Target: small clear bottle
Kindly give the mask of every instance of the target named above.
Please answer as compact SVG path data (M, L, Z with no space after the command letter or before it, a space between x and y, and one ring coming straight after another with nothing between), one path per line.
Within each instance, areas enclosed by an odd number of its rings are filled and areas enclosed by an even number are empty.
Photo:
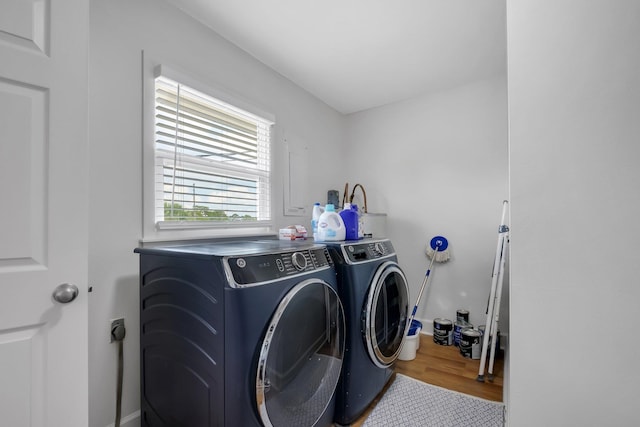
M311 219L312 232L314 240L317 240L318 226L318 222L321 215L324 211L324 209L320 204L319 202L316 202L313 207L312 212L312 221Z

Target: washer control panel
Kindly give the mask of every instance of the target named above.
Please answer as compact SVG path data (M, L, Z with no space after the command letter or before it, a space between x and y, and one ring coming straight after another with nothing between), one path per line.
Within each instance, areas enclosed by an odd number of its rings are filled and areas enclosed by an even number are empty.
M284 252L243 256L232 256L224 258L225 270L232 275L232 283L238 286L251 286L269 282L280 279L331 267L334 265L325 246L317 248L295 250Z
M352 264L374 260L391 256L396 253L390 240L378 240L366 242L343 245L343 253L348 262Z

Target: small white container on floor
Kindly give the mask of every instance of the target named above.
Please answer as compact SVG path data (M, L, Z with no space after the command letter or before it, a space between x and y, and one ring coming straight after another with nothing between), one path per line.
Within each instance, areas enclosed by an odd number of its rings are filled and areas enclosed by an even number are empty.
M414 330L418 337L417 342L416 349L420 349L420 340L419 335L423 326L421 322L417 320L413 319L410 326L409 335L410 335L414 334Z
M398 358L399 360L408 361L415 359L416 355L416 352L419 347L419 343L420 335L421 328L412 328L409 334L404 337L404 341Z

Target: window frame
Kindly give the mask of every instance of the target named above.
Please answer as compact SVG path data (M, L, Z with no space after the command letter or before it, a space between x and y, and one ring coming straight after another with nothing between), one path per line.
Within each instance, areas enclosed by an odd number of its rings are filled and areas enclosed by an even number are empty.
M274 129L275 119L274 115L266 112L251 102L220 88L204 79L195 78L190 74L171 66L148 59L143 52L143 144L142 161L143 231L142 242L251 236L273 235L275 233L273 196L275 175L273 167L274 159ZM155 102L155 79L159 76L163 76L214 98L269 122L271 126L269 147L270 153L269 191L270 195L269 207L271 220L255 222L229 221L222 222L194 221L156 221L156 191Z

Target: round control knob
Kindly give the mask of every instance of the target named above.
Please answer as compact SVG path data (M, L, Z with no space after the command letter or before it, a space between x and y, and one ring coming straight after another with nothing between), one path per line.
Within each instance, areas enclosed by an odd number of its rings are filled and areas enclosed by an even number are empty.
M382 255L384 255L386 251L384 246L381 242L377 242L374 247L376 251L377 252Z
M292 254L292 263L295 268L300 271L304 270L307 266L307 262L306 258L303 254L299 252L296 252Z

